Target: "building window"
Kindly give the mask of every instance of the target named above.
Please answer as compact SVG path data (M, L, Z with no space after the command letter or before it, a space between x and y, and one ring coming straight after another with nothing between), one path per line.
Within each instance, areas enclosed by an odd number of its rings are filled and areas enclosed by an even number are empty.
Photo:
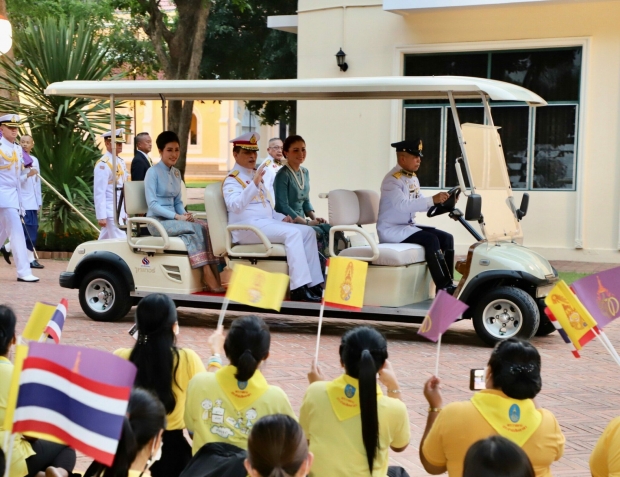
M191 122L190 127L190 131L189 144L192 145L197 145L198 143L198 125L197 118L195 114L192 114Z
M414 54L405 56L404 75L409 76L457 75L488 78L520 85L537 93L549 103L547 107L533 108L525 104L491 102L494 124L498 126L512 188L524 190L575 190L576 153L582 49L576 47L555 49L436 54ZM424 187L448 188L457 185L455 161L461 154L449 105L443 101L414 100L404 102L404 126L403 134L406 139L424 139L424 164L418 175ZM484 123L484 112L481 104L474 100L459 100L456 105L461 123Z
M242 129L242 133L253 132L257 131L260 127L260 121L258 117L248 109L243 109L243 116L241 122Z

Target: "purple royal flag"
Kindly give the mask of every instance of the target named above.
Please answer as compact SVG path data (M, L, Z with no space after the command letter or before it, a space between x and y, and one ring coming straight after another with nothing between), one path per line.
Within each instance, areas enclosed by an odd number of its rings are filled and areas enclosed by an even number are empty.
M439 290L435 298L427 315L421 325L418 334L436 343L439 338L449 327L468 307L467 305L453 297L443 290Z
M596 321L599 328L603 328L615 319L620 317L620 267L619 267L582 278L574 282L571 287L579 299Z
M31 167L33 163L33 160L29 154L24 150L23 153L23 159L24 167Z

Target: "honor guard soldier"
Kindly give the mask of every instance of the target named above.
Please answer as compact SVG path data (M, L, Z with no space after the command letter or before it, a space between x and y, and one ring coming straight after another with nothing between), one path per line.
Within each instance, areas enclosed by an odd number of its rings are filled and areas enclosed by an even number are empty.
M17 137L20 117L12 114L0 117L0 128L2 135L0 142L0 245L4 243L9 237L12 247L12 251L16 264L18 281L29 282L36 282L40 279L31 274L30 265L28 257L24 231L20 217L24 215L21 186L21 179L26 177L28 171L23 170L24 162L23 151L20 145L15 142ZM10 263L6 250L2 246L2 253L6 261Z
M453 281L454 240L452 235L432 227L416 226L415 213L428 211L433 205L445 202L449 196L446 192L440 192L431 197L425 197L420 190L420 184L416 174L421 164L423 144L421 139L401 141L390 145L396 149L397 165L385 177L382 182L377 227L380 243L406 243L419 244L425 248L425 260L437 289L443 289L451 294L455 291Z
M311 227L293 223L291 218L275 211L272 197L263 180L266 165L264 162L256 171L255 167L258 148L257 144L260 137L257 133L246 133L233 140L233 153L236 163L222 185L224 199L227 207L229 224L243 224L257 227L274 243L284 243L290 279L291 299L299 301L321 302L320 286L324 280L321 272L315 232ZM254 232L242 230L233 231L233 242L241 244L251 244L262 243Z
M269 140L268 152L268 156L263 162L265 165L265 174L263 178L264 183L271 196L275 199L274 183L276 175L281 168L286 164L283 154L283 143L281 139L277 138L273 138Z
M116 226L114 218L117 212L119 222L126 217L121 203L122 197L121 193L124 184L128 177L126 166L124 160L118 156L122 151L122 145L125 141L124 136L124 128L115 130L114 140L116 151L116 170L113 169L112 144L112 132L108 131L102 135L107 151L95 165L94 172L94 197L96 216L98 223L102 228L99 236L99 240L105 239L126 238L126 233ZM113 196L116 192L117 199L117 210L114 210L114 203Z

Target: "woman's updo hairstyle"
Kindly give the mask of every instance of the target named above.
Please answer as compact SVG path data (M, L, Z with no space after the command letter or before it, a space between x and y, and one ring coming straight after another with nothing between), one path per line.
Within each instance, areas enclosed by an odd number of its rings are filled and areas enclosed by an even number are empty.
M509 338L497 344L489 360L489 365L494 387L502 390L508 397L519 400L526 399L533 399L540 391L542 386L541 371L541 358L536 348L529 342L515 338Z
M241 382L246 382L253 376L260 362L268 357L270 346L270 334L269 329L265 322L257 316L252 315L239 318L233 321L231 328L225 339L224 348L226 354L232 365L237 368L236 379Z
M362 326L348 331L342 338L339 353L347 375L359 380L359 394L362 437L367 456L370 474L373 474L374 460L379 444L379 430L376 385L376 375L383 366L388 357L387 342L384 336L372 327Z
M305 140L299 135L289 135L285 140L283 144L283 153L286 157L286 152L288 152L290 148L294 143L299 142L303 142L305 145Z
M0 305L0 355L6 355L8 352L15 334L16 321L16 317L12 309L4 305Z
M536 477L531 463L526 453L517 445L511 441L501 436L493 436L477 442L472 445L467 452L464 460L463 477Z
M177 142L179 145L180 143L178 136L175 132L171 131L164 131L158 135L156 139L156 144L159 151L163 151L165 147L168 143Z
M280 414L264 416L253 425L248 441L248 460L252 468L264 477L291 477L297 474L308 456L308 445L307 440L301 427L296 420L289 416Z

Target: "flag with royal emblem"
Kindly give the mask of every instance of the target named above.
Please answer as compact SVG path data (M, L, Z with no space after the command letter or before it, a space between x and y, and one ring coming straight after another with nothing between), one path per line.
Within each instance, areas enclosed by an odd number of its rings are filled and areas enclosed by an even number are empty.
M324 294L324 304L333 307L348 310L359 311L363 308L368 262L342 257L331 257L327 262L326 271L327 279Z
M451 324L459 318L468 307L467 305L452 296L443 290L439 289L429 311L418 330L418 334L436 343L442 334L448 329Z
M272 309L279 311L287 292L289 281L289 276L281 273L272 273L266 272L256 267L242 265L236 264L234 268L226 294L226 298L235 302L259 308Z
M17 382L20 386L13 386L8 401L5 429L12 432L65 444L110 467L113 462L120 437L129 397L137 370L133 363L106 352L87 348L33 342L28 345L27 355L23 361Z
M620 317L620 267L619 267L584 277L572 283L571 288L580 301L596 321L599 328L603 328L616 319Z

